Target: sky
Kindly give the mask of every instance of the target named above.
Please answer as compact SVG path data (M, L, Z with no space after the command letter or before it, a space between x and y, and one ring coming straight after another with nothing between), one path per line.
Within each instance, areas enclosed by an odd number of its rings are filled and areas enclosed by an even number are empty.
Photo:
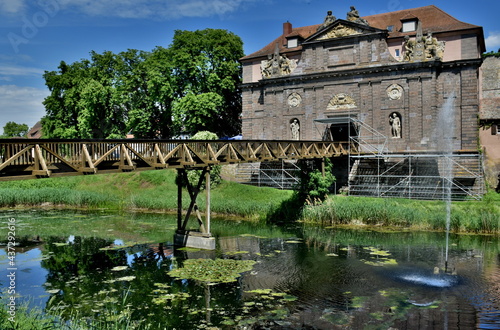
M282 34L283 23L288 21L295 27L305 26L322 23L327 11L331 10L336 17L344 19L352 4L364 16L430 5L435 5L462 22L483 26L487 51L497 51L500 47L500 0L483 1L445 0L424 1L418 0L336 0L118 0L0 0L0 134L7 122L11 121L31 127L46 114L42 102L49 93L43 78L44 71L56 71L61 61L71 63L89 58L91 50L100 53L110 51L117 53L131 49L150 51L157 46L169 47L175 30L186 30L193 31L208 28L227 30L239 36L243 41L245 54L250 54L260 49Z

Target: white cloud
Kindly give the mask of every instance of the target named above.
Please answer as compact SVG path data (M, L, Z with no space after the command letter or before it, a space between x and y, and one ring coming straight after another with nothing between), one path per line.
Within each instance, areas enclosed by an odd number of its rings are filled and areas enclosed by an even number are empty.
M58 0L62 8L75 9L92 16L113 16L125 18L150 18L167 19L187 17L208 17L216 15L222 15L234 12L245 3L251 3L264 0L178 0L117 0L113 1L91 0Z
M23 0L0 0L0 12L10 14L17 14L22 13L25 7L25 4Z
M39 68L27 67L23 67L11 65L1 65L0 63L0 76L2 75L17 76L39 76L43 74L45 70L37 69Z
M3 128L7 122L12 121L21 124L26 124L31 127L46 114L42 102L49 94L49 90L12 85L0 85L0 131L3 131Z
M486 37L485 41L487 50L492 51L497 51L500 47L500 31L489 32L487 39Z

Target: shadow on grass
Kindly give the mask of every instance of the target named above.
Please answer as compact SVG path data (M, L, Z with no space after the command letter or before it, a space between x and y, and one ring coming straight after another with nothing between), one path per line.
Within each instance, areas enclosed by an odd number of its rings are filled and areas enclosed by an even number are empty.
M267 214L266 219L267 224L274 224L279 225L292 223L298 220L301 216L304 205L304 199L299 193L295 192L290 198L284 201L278 206L273 210Z

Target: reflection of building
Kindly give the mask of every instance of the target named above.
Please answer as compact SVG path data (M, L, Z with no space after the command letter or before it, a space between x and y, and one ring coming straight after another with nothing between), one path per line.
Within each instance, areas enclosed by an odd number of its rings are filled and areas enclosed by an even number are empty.
M482 27L462 22L452 17L435 6L428 6L355 19L351 9L346 19L325 20L323 24L293 28L290 22L283 23L283 34L260 50L241 59L243 67L243 100L242 129L244 139L293 139L290 121L296 118L300 123L300 140L328 138L336 140L354 138L365 146L361 150L378 155L392 155L377 160L379 174L389 169L405 168L392 176L408 177L412 175L410 155L425 151L427 156L441 151L435 133L444 127L437 127L437 119L447 100L452 99L451 105L454 116L449 121L455 129L446 137L455 151L460 151L462 156L453 160L457 167L471 167L463 180L454 173L454 184L477 184L480 177L475 171L480 169L477 144L479 128L477 118L479 111L479 70L482 63L481 55L485 50ZM357 159L353 162L359 169L370 163L369 159ZM398 129L392 124L394 119L398 121ZM357 178L360 183L362 173L357 172ZM438 182L426 182L430 187ZM401 183L399 179L390 185Z

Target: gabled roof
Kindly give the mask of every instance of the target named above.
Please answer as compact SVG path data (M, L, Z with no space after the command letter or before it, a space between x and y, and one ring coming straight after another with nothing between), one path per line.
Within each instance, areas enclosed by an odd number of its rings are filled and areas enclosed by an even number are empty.
M365 17L371 26L386 30L388 26L394 26L393 30L389 35L390 38L394 37L398 37L415 34L415 32L402 33L402 21L412 20L412 18L417 19L421 22L423 33L431 32L433 33L457 31L462 30L482 28L479 26L460 21L433 5L422 7L374 15Z
M327 27L310 35L306 40L306 42L315 41L313 40L317 39L333 30L334 30L338 27L341 28L345 28L349 29L354 32L355 30L358 34L373 33L384 33L387 31L384 29L380 29L365 25L341 19L337 19L336 21L331 24Z
M484 38L481 26L471 24L460 21L433 5L428 6L362 17L367 20L370 26L377 29L386 30L389 26L393 26L393 31L388 33L388 38L396 38L415 34L415 32L401 32L402 28L402 21L414 18L421 22L423 33L431 32L434 33L448 32L477 29L481 39L479 42L484 46ZM274 53L276 43L278 42L279 52L283 54L297 52L303 50L301 45L294 48L286 48L287 37L299 36L306 40L316 33L318 28L322 24L318 24L309 26L294 28L293 27L291 33L284 34L275 39L263 48L240 59L245 60L254 58L265 57L270 54Z

